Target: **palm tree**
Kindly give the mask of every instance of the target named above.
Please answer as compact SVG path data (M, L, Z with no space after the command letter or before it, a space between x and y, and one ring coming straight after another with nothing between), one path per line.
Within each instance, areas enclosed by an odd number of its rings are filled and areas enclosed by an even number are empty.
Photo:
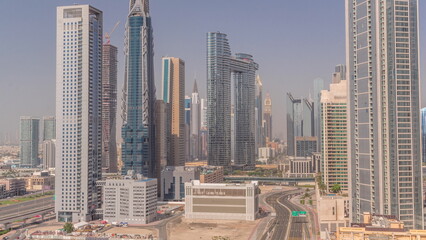
M331 190L333 193L339 193L341 190L341 186L338 184L334 184Z

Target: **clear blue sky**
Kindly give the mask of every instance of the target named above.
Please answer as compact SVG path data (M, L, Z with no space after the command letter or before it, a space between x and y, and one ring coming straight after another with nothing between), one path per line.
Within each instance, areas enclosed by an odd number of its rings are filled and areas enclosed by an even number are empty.
M220 31L228 34L232 52L243 52L252 54L260 66L259 72L264 84L264 92L270 92L273 102L273 118L275 135L283 137L285 132L285 93L290 91L296 96L308 96L313 87L313 78L322 77L328 86L335 65L345 62L345 45L344 0L299 0L295 1L279 0L215 0L211 1L189 0L151 0L150 6L154 30L155 72L157 84L157 97L160 97L161 56L181 57L186 63L186 92L190 93L196 74L202 98L206 96L206 31ZM93 5L104 12L104 30L109 31L118 20L122 22L112 36L112 43L120 48L119 69L119 85L121 90L123 79L123 47L124 29L128 8L128 0L60 0L1 0L0 8L0 143L5 133L16 135L19 127L19 116L26 115L39 116L54 115L55 107L55 52L56 6L76 3ZM425 22L423 17L426 12L424 1L420 1L420 29L424 30ZM421 31L422 72L424 73L425 31ZM424 97L422 106L426 106Z

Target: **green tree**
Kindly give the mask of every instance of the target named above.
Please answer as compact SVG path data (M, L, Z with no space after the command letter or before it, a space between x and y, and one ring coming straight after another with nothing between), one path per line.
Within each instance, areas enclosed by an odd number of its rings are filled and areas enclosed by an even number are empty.
M66 232L69 233L73 232L74 230L73 224L71 222L67 222L63 225L65 226L63 227Z
M333 193L339 193L341 190L341 186L339 184L335 184L335 186L334 184L331 190Z

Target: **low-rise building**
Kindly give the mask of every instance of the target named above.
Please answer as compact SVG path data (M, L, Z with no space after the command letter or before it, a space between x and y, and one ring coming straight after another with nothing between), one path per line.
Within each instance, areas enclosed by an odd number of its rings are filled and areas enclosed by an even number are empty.
M5 179L0 179L0 185L5 185L5 187L8 197L20 196L25 194L26 192L26 180L23 178L7 178Z
M191 219L215 219L238 220L245 220L254 221L258 215L259 207L259 203L258 196L260 192L257 182L254 182L246 184L222 184L206 183L202 184L199 180L195 180L185 184L185 217Z
M308 156L310 157L289 157L289 166L290 174L300 174L313 173L312 169L313 165L312 156Z
M0 199L6 198L8 197L8 193L6 189L6 185L4 184L0 184Z
M260 161L266 163L275 156L275 149L268 147L263 147L258 149L258 161Z
M200 167L200 183L222 183L223 181L224 175L224 171L223 167L210 166Z
M164 201L181 201L185 198L185 193L184 184L193 180L200 180L200 171L198 167L173 166L166 166L161 172L161 199Z
M371 239L369 240L378 239L407 240L426 240L426 230L410 230L404 229L404 223L398 220L395 216L381 215L376 215L368 213L363 213L363 219L364 219L363 223L352 223L352 227L340 227L334 236L329 239L344 240L358 240Z
M317 215L320 228L320 235L321 239L328 239L337 231L339 227L345 227L349 226L349 214L350 210L349 205L349 197L336 194L329 194L321 193L316 186L316 191L317 209L318 213Z
M98 181L98 185L103 186L103 197L102 195L103 204L102 211L104 220L110 223L115 222L125 222L132 225L137 224L147 224L156 220L157 200L157 179L144 179L140 178L124 179L108 179L104 181Z
M39 172L34 172L32 176L26 179L26 190L29 191L49 190L53 190L55 186L55 176L51 175L49 171L43 171Z

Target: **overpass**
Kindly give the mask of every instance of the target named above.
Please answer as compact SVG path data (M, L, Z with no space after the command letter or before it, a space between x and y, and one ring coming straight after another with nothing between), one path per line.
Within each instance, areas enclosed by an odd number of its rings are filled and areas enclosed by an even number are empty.
M225 176L223 180L232 182L253 181L265 182L278 183L304 183L315 182L315 177L311 176L299 177L260 177L240 176Z

